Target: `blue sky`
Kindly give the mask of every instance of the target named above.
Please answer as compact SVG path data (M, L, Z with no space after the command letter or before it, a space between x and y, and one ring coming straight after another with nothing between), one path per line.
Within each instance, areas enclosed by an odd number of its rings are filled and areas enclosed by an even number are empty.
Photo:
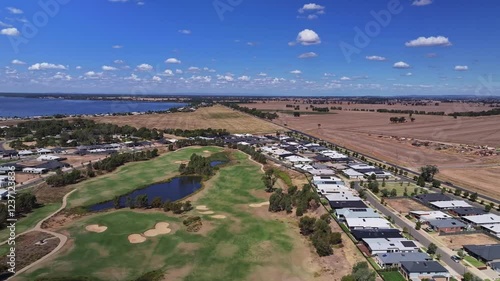
M416 94L447 95L451 94L500 95L499 51L500 1L392 0L377 1L320 0L314 1L288 0L52 0L31 1L3 0L0 14L0 92L119 93L123 94L214 93L289 95L399 95ZM49 9L40 3L51 3Z

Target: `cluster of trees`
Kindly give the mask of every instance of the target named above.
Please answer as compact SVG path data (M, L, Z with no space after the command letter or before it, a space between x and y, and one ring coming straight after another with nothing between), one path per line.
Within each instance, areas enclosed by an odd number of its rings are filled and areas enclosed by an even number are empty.
M413 115L411 114L424 115L437 115L441 116L445 115L445 112L431 112L412 110L407 110L389 109L377 109L376 111L380 113L385 113L404 114L408 114Z
M209 177L213 175L214 173L214 169L211 165L211 159L196 154L192 154L190 158L190 160L188 164L181 164L179 167L179 172L183 175L200 175L205 177Z
M459 189L455 189L454 195L464 197L462 198L469 199L474 202L478 199L478 193L476 192L472 193L472 194L468 191L461 192L463 191Z
M342 110L342 107L340 106L337 107L333 106L329 108L332 110Z
M162 133L155 129L149 129L144 127L139 129L128 125L120 126L114 124L100 123L86 119L80 119L66 120L54 119L50 120L28 121L19 123L16 127L12 127L0 129L0 135L9 138L15 138L32 137L36 142L36 147L44 147L49 145L60 146L92 145L97 144L114 142L113 135L120 135L128 138L133 137L150 140L162 138ZM14 145L21 145L17 141ZM13 147L19 149L24 147Z
M29 192L24 192L22 193L17 193L15 199L15 210L16 216L29 213L34 209L40 207L37 200L36 196ZM8 207L6 204L0 204L0 228L4 228L6 226L7 220L10 217Z
M459 116L470 117L489 116L496 115L500 115L500 108L495 108L487 111L473 112L458 112L450 113L447 115L455 117Z
M268 210L271 212L278 212L285 211L288 213L292 213L294 207L296 207L296 215L300 217L310 209L314 210L318 208L320 204L318 195L317 195L309 184L305 184L300 191L296 186L289 187L286 194L281 188L276 189L269 199L270 204Z
M329 214L324 214L318 219L306 216L302 217L299 222L299 226L301 234L305 236L309 236L319 256L328 256L333 254L332 245L337 245L342 243L341 233L337 232L332 232L331 228L329 224L331 219Z
M172 211L175 214L180 214L184 213L193 209L192 205L190 201L180 202L173 202L169 200L164 201L159 197L155 197L149 204L149 199L146 194L142 194L133 198L128 196L126 200L126 207L133 209L137 208L148 209L148 208L163 209L163 211L168 212ZM116 196L113 200L113 204L115 209L119 209L123 206L120 205L120 197Z
M53 175L47 178L46 181L47 184L54 187L60 187L76 183L83 178L83 173L79 170L75 169L68 173L62 173L59 169L56 174L57 175Z
M174 144L169 145L168 147L171 152L177 148L180 148L185 147L198 145L196 146L218 146L222 147L224 146L224 142L220 139L210 140L196 138L192 139L185 139L179 140Z
M172 134L177 136L188 137L221 137L226 136L230 134L226 129L216 129L209 128L205 129L188 130L176 129L165 129L164 132L168 134Z
M266 188L266 192L272 192L276 189L274 189L274 185L276 182L278 178L275 174L274 171L274 169L268 169L262 177L262 180Z
M390 117L389 119L391 123L404 123L406 122L406 118L404 117Z
M266 164L267 163L267 159L264 154L260 153L262 152L256 151L253 147L246 145L237 145L232 147L235 148L251 156L251 158L257 162L262 164Z
M271 120L278 118L278 115L275 113L266 112L255 109L257 108L252 108L242 107L235 103L224 103L224 105L239 111L241 111L251 115L253 115L260 118Z
M320 112L329 112L329 108L327 107L319 107L311 106L311 110L313 111Z
M368 178L368 180L365 184L366 187L374 193L376 194L380 192L379 183L376 178L376 176L377 175L373 174Z
M370 270L368 265L367 262L358 262L353 268L351 274L342 277L341 281L375 281L376 279L376 275L375 271Z
M119 153L113 154L107 158L95 163L92 165L93 169L98 170L110 172L114 170L118 167L124 165L125 163L139 161L143 161L155 158L159 155L158 150L156 149L137 152L124 153L118 154Z

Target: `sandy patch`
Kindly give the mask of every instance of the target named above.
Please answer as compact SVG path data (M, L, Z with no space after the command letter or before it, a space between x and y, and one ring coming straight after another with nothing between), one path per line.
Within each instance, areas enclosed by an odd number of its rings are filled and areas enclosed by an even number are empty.
M86 230L90 232L101 233L107 230L107 227L105 226L101 226L97 224L92 224L94 225L87 225L85 228Z
M202 211L198 213L206 215L211 215L215 213L216 212L210 211Z
M128 239L130 243L135 244L142 243L146 241L146 237L145 237L141 234L132 234L128 236Z
M186 164L190 161L176 161L173 163L178 164Z
M148 231L144 232L144 236L149 237L153 237L159 235L167 234L171 232L173 230L169 228L169 223L164 222L160 222L156 224L154 229L146 230Z
M206 150L202 151L205 153L212 153L210 151Z
M210 209L205 205L198 205L200 206L196 206L196 210L204 211L208 211Z
M227 217L224 215L214 215L210 217L213 217L211 218L220 219L224 219Z
M250 204L249 206L253 208L260 208L258 207L268 206L269 204L268 200L267 202L258 203Z

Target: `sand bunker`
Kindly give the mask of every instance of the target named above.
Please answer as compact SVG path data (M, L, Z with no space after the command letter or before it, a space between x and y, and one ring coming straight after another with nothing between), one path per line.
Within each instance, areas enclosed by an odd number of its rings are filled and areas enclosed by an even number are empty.
M101 226L97 224L92 224L94 225L87 225L85 228L86 230L90 232L101 233L107 230L107 227L105 226Z
M202 151L205 153L210 153L210 151L206 150Z
M146 241L146 237L140 234L132 234L128 236L128 238L129 242L133 244L142 243Z
M261 202L263 203L250 204L249 206L253 208L257 208L265 206L268 206L269 204L269 202Z
M211 218L220 219L224 219L227 217L224 215L214 215L210 217L213 217Z
M173 230L169 228L169 223L164 222L160 222L156 224L154 229L146 230L148 231L144 232L144 236L149 237L153 237L159 235L167 234L171 232Z
M196 206L196 210L207 211L210 209L205 205L198 205L200 206Z
M212 211L203 211L198 213L201 213L199 214L210 215L214 214L214 212Z
M173 163L178 164L186 164L190 162L188 161L176 161Z

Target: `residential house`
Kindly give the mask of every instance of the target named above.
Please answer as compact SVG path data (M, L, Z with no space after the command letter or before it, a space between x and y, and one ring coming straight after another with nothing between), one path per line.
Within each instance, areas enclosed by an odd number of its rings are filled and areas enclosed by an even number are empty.
M490 245L464 245L463 247L466 252L471 256L485 263L495 262L500 261L500 244L492 244Z
M362 179L364 178L364 174L356 171L357 170L351 169L347 169L342 171L343 174L350 179Z
M441 211L411 211L410 210L409 215L415 218L424 223L428 222L430 220L437 220L448 219L453 218L453 217Z
M330 205L332 209L352 208L365 208L367 207L365 203L360 199L356 201L348 201L340 200L330 201L329 199L329 205Z
M430 205L438 209L443 210L447 210L451 209L468 207L472 207L471 205L466 202L462 200L451 200L449 201L441 201L431 202Z
M340 209L336 210L336 214L337 218L341 221L345 221L348 218L381 218L380 214L375 211L374 209L370 208L346 208L344 209Z
M400 273L408 280L417 280L428 279L436 281L450 281L451 275L439 262L435 261L402 261L400 267Z
M362 240L363 244L367 247L371 255L387 253L396 253L419 252L419 247L412 241L405 238L367 238Z
M403 238L400 231L401 230L389 228L391 229L359 229L351 230L351 233L354 238L358 241L359 241L365 238Z
M415 199L427 205L432 202L441 201L448 201L453 200L452 198L446 195L439 193L430 193L426 194L421 194L414 196Z
M437 219L433 220L429 220L428 223L429 227L433 229L435 231L441 233L454 233L463 231L466 227L466 224L465 224L460 221L456 219Z
M388 229L392 228L390 224L386 219L380 218L346 218L345 221L348 228L352 230L355 229Z
M420 252L412 252L402 253L399 252L395 253L380 253L375 255L374 258L375 262L383 269L395 267L399 267L402 262L418 262L431 261L432 259L428 254Z
M499 216L495 214L490 213L486 214L473 216L466 216L462 217L463 220L467 222L477 226L481 225L494 224L500 224L500 216Z
M467 216L482 215L487 213L484 209L475 207L458 207L460 208L456 208L448 210L449 213L453 215L463 217L463 216Z
M500 238L500 224L485 224L480 226L486 231L499 238Z

